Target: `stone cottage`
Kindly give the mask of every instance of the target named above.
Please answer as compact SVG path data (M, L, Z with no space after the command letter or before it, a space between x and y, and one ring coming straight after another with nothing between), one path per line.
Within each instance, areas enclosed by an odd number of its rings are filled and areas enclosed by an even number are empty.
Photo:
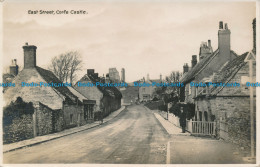
M211 86L198 89L198 93L194 98L196 106L197 113L194 120L210 121L214 121L217 123L216 128L217 133L216 133L218 137L234 143L244 147L249 148L250 146L250 91L249 82L254 83L256 82L256 53L255 22L256 22L254 18L253 25L253 34L254 38L253 47L252 51L247 52L227 63L223 65L220 70L216 71L209 77L204 79L205 82L219 83L232 84L236 83L240 86L220 87L215 87ZM253 105L254 113L256 110L256 91L254 86L253 89ZM250 71L252 71L252 78L250 78ZM250 59L252 62L250 70ZM255 126L255 119L254 124Z
M43 135L63 130L63 129L78 126L85 124L87 119L84 114L84 109L88 107L89 103L94 106L95 101L89 100L71 87L70 89L66 86L43 86L35 85L41 83L50 84L52 83L61 84L61 81L50 71L37 66L36 63L36 51L37 47L33 45L27 45L23 46L24 52L24 67L22 71L21 70L11 83L15 83L15 87L10 87L5 90L3 95L6 108L7 107L13 104L18 98L27 103L32 103L34 112L30 117L31 119L28 124L30 124L32 128L28 128L30 134L33 129L33 136ZM14 124L8 124L11 126ZM27 86L24 84L27 83Z
M219 70L224 64L236 58L237 54L233 51L231 50L230 43L230 31L227 24L226 23L224 28L223 26L223 22L221 20L219 24L218 37L218 49L216 49L213 53L212 50L210 39L207 46L206 43L202 43L200 47L200 56L199 54L200 61L197 63L196 57L193 57L192 63L193 65L191 69L188 68L190 67L184 66L185 72L180 80L185 86L180 89L180 101L183 102L190 103L194 103L194 98L196 94L196 90L198 90L194 87L190 87L190 83L192 82L199 83L203 81L201 80L210 76L215 72Z
M246 60L252 57L255 61L255 56L253 52L247 52L233 60L228 63L222 67L222 69L212 75L206 82L219 83L232 84L237 83L241 86L219 87L215 87L211 86L203 88L199 92L194 99L196 107L196 113L195 120L210 121L214 121L217 123L216 128L217 132L217 136L221 138L235 143L240 145L244 147L250 147L250 99L249 88L246 84L250 82L249 73L249 64ZM253 67L253 82L255 82L256 70L256 64L254 60ZM255 101L256 96L256 92L254 87L254 112L256 105Z
M142 101L148 101L152 100L155 96L156 86L140 86L139 89L139 100ZM144 79L143 78L140 82L141 84L144 83L150 84L155 83L161 83L162 81L162 75L160 75L160 79L150 79L149 74L147 74L147 76L146 80Z
M250 148L250 93L248 85L248 82L255 82L256 70L256 55L255 20L254 18L253 25L253 33L254 39L252 51L247 52L239 56L230 50L229 36L231 32L227 29L222 29L222 23L220 23L219 38L219 48L210 55L206 56L202 56L202 60L192 68L189 72L185 73L181 81L186 84L186 88L181 90L181 100L185 102L190 102L195 104L195 113L194 121L211 122L215 122L216 124L215 135L219 138L232 142L245 148ZM188 85L192 82L201 83L206 83L223 84L227 85L226 87L220 86L207 85L204 87L191 87ZM254 87L253 89L253 107L254 113L256 108L256 92ZM252 78L249 78L250 70L252 73ZM227 43L223 46L221 42ZM250 65L249 60L253 63ZM203 126L199 127L203 129Z
M98 85L96 87L96 82L105 83L105 78L100 78L97 73L95 73L94 69L88 69L86 74L75 84L75 89L87 98L92 99L96 101L95 111L96 111L95 115L98 120L98 113L102 113L103 118L104 117L108 115L112 112L120 108L121 108L121 103L122 95L120 91L115 87L106 87ZM89 85L94 84L91 86Z

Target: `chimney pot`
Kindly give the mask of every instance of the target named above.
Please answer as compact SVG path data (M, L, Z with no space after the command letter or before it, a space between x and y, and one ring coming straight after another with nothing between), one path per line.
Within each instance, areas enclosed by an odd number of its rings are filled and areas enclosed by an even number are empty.
M223 21L220 21L219 24L219 29L223 29Z
M228 27L228 24L226 22L225 24L225 28L227 31Z
M208 40L208 47L211 47L211 40Z

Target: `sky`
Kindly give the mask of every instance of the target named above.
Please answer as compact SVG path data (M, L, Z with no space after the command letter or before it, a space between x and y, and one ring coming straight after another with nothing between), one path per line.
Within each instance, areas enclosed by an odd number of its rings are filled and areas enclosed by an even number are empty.
M108 73L108 68L115 67L120 72L121 68L125 68L126 74L126 81L131 82L146 77L149 72L150 79L159 79L160 73L164 77L170 74L171 71L178 71L182 72L184 63L191 64L191 55L199 55L199 47L202 41L211 40L213 50L216 50L218 41L217 37L219 20L227 23L231 33L231 49L235 51L239 55L252 49L253 43L252 21L255 17L256 12L255 2L207 2L203 1L199 2L155 1L124 1L126 2L98 0L100 1L88 1L59 3L49 2L22 3L9 1L3 3L3 59L4 73L8 68L12 59L17 59L19 65L23 68L23 51L22 46L27 42L31 45L37 46L37 65L46 69L50 64L52 58L68 51L74 50L80 52L84 63L83 68L78 74L79 78L83 76L88 69L92 68L101 75ZM38 15L29 15L27 10L85 10L89 14L81 15Z

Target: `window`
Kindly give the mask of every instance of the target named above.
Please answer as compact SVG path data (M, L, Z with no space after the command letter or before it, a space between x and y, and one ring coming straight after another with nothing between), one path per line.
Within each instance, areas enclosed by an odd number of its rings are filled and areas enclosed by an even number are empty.
M88 105L88 119L92 119L93 117L93 112L94 106L92 105Z
M205 121L208 121L208 114L205 110L204 112L204 117Z
M203 112L199 111L199 121L202 121L202 113Z
M70 124L74 123L73 122L73 114L70 114Z

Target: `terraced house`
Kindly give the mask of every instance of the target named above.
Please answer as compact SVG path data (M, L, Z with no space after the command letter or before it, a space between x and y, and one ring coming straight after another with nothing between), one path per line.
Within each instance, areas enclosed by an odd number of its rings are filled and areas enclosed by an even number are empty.
M99 86L101 85L96 86L96 82L100 82L105 83L106 81L104 77L99 77L97 72L96 74L94 70L95 69L88 69L86 74L75 84L75 89L86 97L90 99L92 99L96 101L95 109L95 113L92 113L96 116L97 120L99 116L98 114L102 114L102 118L108 115L112 112L120 108L121 106L122 93L115 87L107 87ZM94 85L93 87L87 86L79 86L82 85L89 84L87 83L91 83Z
M85 111L90 105L94 105L95 101L89 99L82 95L73 88L69 88L64 86L57 87L33 86L21 86L22 82L27 83L62 83L51 71L41 68L36 65L36 51L37 47L33 45L27 45L23 46L24 52L24 69L11 81L17 86L7 88L3 94L5 103L6 115L4 111L4 142L12 142L47 134L54 132L61 131L67 128L78 126L86 124L87 120ZM23 133L23 137L19 136ZM22 107L20 106L26 104ZM29 110L32 112L27 112Z
M196 127L193 127L192 131L197 128L204 132L208 128L211 123L214 123L215 127L214 131L210 131L219 138L221 138L239 145L244 148L250 148L250 94L249 87L245 85L248 82L255 82L256 70L256 43L255 39L256 33L256 21L254 18L253 23L253 37L254 35L253 49L241 55L236 55L230 48L230 31L227 26L223 29L221 21L218 34L219 42L219 48L209 55L202 57L202 60L192 68L189 72L185 73L181 81L185 83L186 87L181 92L181 99L185 102L190 102L195 104L195 111L196 113L193 121L202 122L208 122L207 126L196 123ZM231 84L234 86L224 87L220 86L218 87L214 86L198 87L189 87L189 82L197 82L208 83L210 82L220 84ZM254 87L253 94L253 107L255 113L256 105L256 92ZM252 76L250 79L250 72L252 72ZM250 61L253 63L250 65Z

